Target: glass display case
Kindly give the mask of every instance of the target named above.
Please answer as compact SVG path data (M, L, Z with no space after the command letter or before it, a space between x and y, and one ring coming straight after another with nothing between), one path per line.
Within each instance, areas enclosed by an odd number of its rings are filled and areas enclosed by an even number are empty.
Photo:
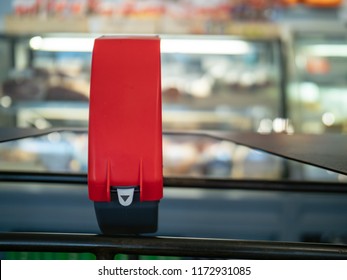
M289 91L290 95L291 118L295 124L296 129L300 132L307 133L347 133L347 112L345 109L347 105L347 96L345 93L347 86L347 73L345 65L347 61L346 42L347 37L344 31L342 32L332 30L328 32L320 32L316 31L308 32L298 32L294 33L294 42L293 46L294 54L294 71L293 82Z
M192 36L161 36L163 129L194 130L207 129L233 131L257 131L263 133L269 133L276 130L276 120L284 117L283 104L284 93L283 88L284 70L280 40L276 38L250 39L228 36ZM19 36L13 43L14 54L12 63L2 81L1 112L8 126L31 127L42 129L54 127L87 127L88 122L89 83L93 40L100 35L62 34L46 34L38 36ZM272 178L282 177L281 161L270 155L253 151L247 148L239 149L229 143L193 138L181 138L166 136L164 140L164 172L168 175L208 176ZM36 139L18 141L12 145L18 145L18 153L25 159L21 168L26 169L25 161L34 159L31 156L34 150L39 154L28 166L40 170L72 172L86 172L86 162L87 152L85 144L87 140L85 134L74 138L70 135L58 134ZM45 160L61 149L66 152L57 166ZM84 160L80 161L76 151L85 153ZM11 164L2 164L2 168L10 169ZM3 144L2 153L6 154L5 149L7 144ZM21 165L11 166L18 169ZM38 151L44 147L44 151Z
M163 130L201 130L252 131L262 133L281 132L281 118L287 118L285 83L286 79L282 45L277 38L254 40L223 36L162 36L161 45L162 73ZM8 68L2 72L1 119L2 126L32 127L42 129L56 127L88 127L89 84L93 39L98 36L55 34L36 36L3 37L1 41L8 61ZM201 138L164 136L164 171L167 176L195 176L273 179L283 178L337 180L339 176L317 168L285 162L274 156L229 143ZM87 135L63 133L35 139L18 141L8 148L6 143L2 144L1 151L4 160L1 165L2 169L26 170L30 169L54 172L86 172L87 144ZM315 125L308 121L310 117L317 123L317 117L311 112L317 105L305 103L313 86L313 82L300 83L308 92L297 100L291 90L290 102L302 102L297 106L290 106L290 116L296 131L311 132ZM317 114L324 114L325 122L334 117L333 111L322 111L318 109ZM336 96L331 88L326 90L324 96ZM56 164L43 159L53 157L57 158ZM64 156L55 155L57 151L63 152ZM333 109L343 108L343 102ZM18 159L23 159L20 165L15 163ZM300 53L298 52L296 61L300 61ZM321 106L331 106L323 102ZM9 156L6 150L12 150ZM340 110L340 117L345 113ZM304 130L307 126L312 130ZM330 103L334 98L328 98Z
M162 36L161 42L162 60L163 124L164 129L170 128L183 129L253 130L272 130L271 121L281 116L281 83L283 67L280 56L280 44L277 39L251 40L231 37L207 36L182 36L178 37ZM35 126L41 128L55 126L86 126L87 115L77 110L84 106L88 110L89 81L92 46L94 37L88 37L80 35L68 36L58 34L51 35L27 37L27 49L20 51L23 62L17 62L7 76L7 80L3 81L3 104L15 109L16 121L13 125L20 126ZM71 107L76 107L78 114L74 113Z

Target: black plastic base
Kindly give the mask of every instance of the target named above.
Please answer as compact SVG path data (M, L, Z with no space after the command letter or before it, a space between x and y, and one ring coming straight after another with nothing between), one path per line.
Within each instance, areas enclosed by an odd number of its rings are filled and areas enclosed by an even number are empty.
M139 192L135 191L133 201L130 206L122 206L118 201L117 193L113 191L111 193L112 202L94 202L94 206L97 219L100 228L103 234L107 235L128 234L153 233L157 231L158 215L158 207L159 201L150 201L140 202L139 196Z

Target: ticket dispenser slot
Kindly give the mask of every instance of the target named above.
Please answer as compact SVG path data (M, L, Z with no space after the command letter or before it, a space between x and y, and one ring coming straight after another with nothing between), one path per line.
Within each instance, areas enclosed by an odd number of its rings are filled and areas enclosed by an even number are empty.
M92 58L89 116L89 130L88 183L89 198L94 202L96 215L101 231L105 234L136 233L148 233L157 231L158 205L163 194L162 171L162 144L161 87L160 40L157 36L110 37L106 36L95 40Z

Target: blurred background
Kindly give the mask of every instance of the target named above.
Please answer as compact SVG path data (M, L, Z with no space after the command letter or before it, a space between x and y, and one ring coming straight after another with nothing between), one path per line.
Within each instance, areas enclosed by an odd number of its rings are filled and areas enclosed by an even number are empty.
M157 34L161 36L162 64L163 128L185 130L207 129L233 131L252 131L262 133L347 133L347 96L345 92L347 84L347 70L345 66L347 54L346 36L347 2L337 0L309 0L305 1L285 0L218 0L210 1L162 0L3 0L0 9L0 126L45 128L54 127L87 127L91 54L94 37L111 34ZM283 165L282 160L272 156L228 143L188 137L164 137L164 171L166 175L182 175L269 178L289 177L315 179L344 180L344 177L314 168ZM0 169L30 170L76 172L86 172L87 146L86 134L55 134L37 139L25 140L0 145ZM53 163L50 159L52 154L57 158Z
M161 38L163 129L192 130L212 130L271 133L347 134L347 0L193 0L2 0L0 6L0 126L28 128L77 127L87 128L91 55L94 39L102 35L127 34L158 34ZM160 234L188 236L300 241L339 242L347 240L347 201L345 196L324 194L206 190L172 188L165 190L165 198L161 204ZM263 182L300 181L325 183L327 192L331 183L346 184L346 176L288 160L232 143L204 137L182 136L164 136L164 177L224 178L238 180L259 180ZM34 184L5 183L0 184L3 191L0 202L3 215L0 220L0 230L98 232L92 207L87 199L86 185L79 189L71 186ZM0 172L9 171L78 174L87 174L87 133L63 132L0 144Z

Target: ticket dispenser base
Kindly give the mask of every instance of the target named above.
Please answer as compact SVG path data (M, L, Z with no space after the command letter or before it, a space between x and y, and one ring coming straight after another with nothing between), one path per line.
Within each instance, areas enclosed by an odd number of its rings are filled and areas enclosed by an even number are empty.
M94 206L97 219L100 228L103 233L107 235L124 234L150 233L157 232L158 210L159 201L150 201L140 202L140 194L138 188L135 188L132 203L127 206L123 205L116 188L111 189L111 202L94 202Z

